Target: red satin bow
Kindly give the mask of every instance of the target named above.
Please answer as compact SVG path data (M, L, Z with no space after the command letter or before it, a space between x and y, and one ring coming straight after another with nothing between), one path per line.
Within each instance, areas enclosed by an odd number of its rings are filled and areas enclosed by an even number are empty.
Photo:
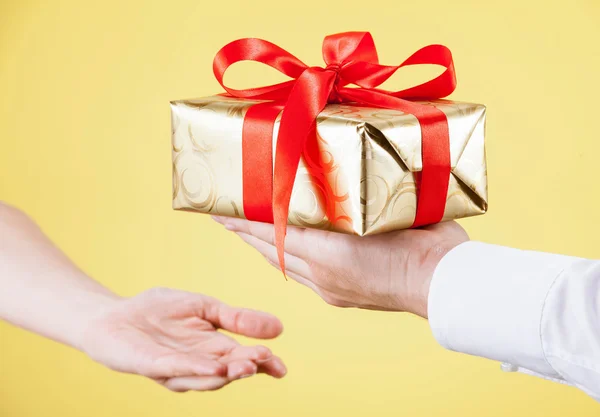
M445 97L454 91L456 84L455 72L450 50L443 45L430 45L420 49L398 66L380 65L372 36L367 32L348 32L325 37L323 44L323 57L327 67L309 67L291 54L271 42L253 38L239 39L228 44L217 53L213 65L214 74L221 86L233 97L273 101L253 105L245 115L242 141L244 165L244 211L247 219L275 223L275 242L281 267L285 271L284 246L290 201L298 165L307 141L315 133L316 118L328 103L353 102L375 107L394 109L414 115L421 125L423 166L418 183L416 216L413 227L436 223L443 219L450 172L450 158L448 124L445 114L435 107L412 102L407 99L436 99ZM293 79L289 81L264 87L236 90L223 85L223 75L230 65L246 59L267 64ZM390 77L401 67L421 64L437 64L447 68L441 75L420 85L397 92L384 91L376 88ZM283 109L276 147L274 174L271 170L273 124L282 107ZM359 87L349 88L350 83Z

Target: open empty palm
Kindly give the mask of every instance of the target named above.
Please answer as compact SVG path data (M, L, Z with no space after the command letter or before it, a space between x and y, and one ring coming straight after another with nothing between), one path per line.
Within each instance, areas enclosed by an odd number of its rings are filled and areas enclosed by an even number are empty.
M278 319L266 313L231 307L207 296L168 289L159 288L150 290L131 298L117 300L91 321L82 341L82 348L90 357L114 370L143 375L153 379L174 391L203 390L217 389L237 379L257 373L265 373L274 377L282 377L287 373L282 361L263 346L242 346L234 339L223 333L219 329L250 337L265 339L274 338L282 332L282 326Z

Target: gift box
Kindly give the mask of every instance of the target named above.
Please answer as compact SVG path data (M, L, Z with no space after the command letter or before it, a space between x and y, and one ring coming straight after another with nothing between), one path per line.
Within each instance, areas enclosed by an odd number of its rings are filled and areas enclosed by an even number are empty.
M275 224L275 241L281 266L284 271L283 247L287 224L359 235L366 235L419 226L484 213L487 208L486 168L484 147L485 109L483 105L444 100L455 89L456 79L451 51L443 45L430 45L420 49L398 66L380 65L372 36L366 32L349 32L325 37L323 44L324 67L310 67L277 45L261 39L247 38L229 43L218 52L213 62L213 73L227 93L201 99L171 102L173 133L173 208L181 210L190 210ZM282 83L240 90L227 87L223 80L225 71L233 64L249 59L271 66L292 79ZM444 70L440 75L420 85L396 92L379 89L380 85L402 67L422 64L442 66Z
M320 114L317 120L316 136L318 157L313 159L307 151L301 159L293 187L289 210L288 224L360 235L366 235L411 227L415 219L417 203L417 176L422 167L420 127L415 117L397 110L372 108L358 105L330 104ZM173 208L229 216L245 218L244 210L242 136L244 115L257 101L216 96L195 100L172 101ZM484 105L439 100L422 104L436 107L446 114L449 128L451 172L442 221L485 213L487 206L486 162L484 149L485 109ZM272 138L273 150L276 146L281 115L275 122Z

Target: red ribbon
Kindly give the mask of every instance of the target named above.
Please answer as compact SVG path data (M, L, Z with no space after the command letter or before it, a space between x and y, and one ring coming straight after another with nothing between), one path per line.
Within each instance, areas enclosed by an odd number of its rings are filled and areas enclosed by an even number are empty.
M251 106L244 118L242 141L243 153L243 187L244 213L249 220L275 223L275 242L281 267L285 272L284 247L290 200L299 162L308 140L315 137L317 117L327 104L352 102L375 107L393 109L414 115L420 124L422 139L422 170L418 178L416 215L412 228L441 221L444 213L450 173L450 157L448 123L445 114L437 108L408 101L418 99L431 100L445 97L454 91L457 82L450 50L442 45L430 45L420 49L398 66L380 65L372 36L367 32L348 32L325 37L322 49L326 67L309 67L285 50L270 42L253 38L239 39L228 44L217 53L213 65L214 75L230 96L249 99L272 100ZM288 81L264 87L236 90L223 85L223 75L229 66L243 60L262 62L292 78ZM395 92L375 88L391 77L400 67L422 64L436 64L446 68L442 74L418 86ZM274 172L272 168L272 143L274 122L283 107L277 142ZM350 83L359 87L349 88Z

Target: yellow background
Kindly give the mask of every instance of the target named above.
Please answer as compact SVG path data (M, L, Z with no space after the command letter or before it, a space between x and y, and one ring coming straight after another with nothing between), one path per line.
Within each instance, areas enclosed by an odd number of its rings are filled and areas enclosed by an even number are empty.
M261 377L244 380L214 394L174 394L145 379L111 372L75 351L0 323L0 417L35 416L309 416L598 416L600 407L577 390L522 375L501 373L498 363L445 351L435 343L426 322L406 315L337 309L324 304L311 291L285 280L256 253L206 216L171 211L170 100L208 95L220 91L211 71L213 54L224 44L239 37L255 36L272 40L312 65L321 65L320 45L323 35L349 30L369 30L373 33L383 63L396 64L422 45L442 42L453 50L460 84L452 98L487 104L490 208L488 215L462 221L472 238L506 245L591 257L600 257L598 159L600 3L596 0L483 2L439 1L238 0L220 1L0 1L0 197L30 213L72 258L94 277L121 294L131 295L153 286L170 286L207 293L233 304L262 308L277 314L287 326L283 336L269 345L287 361L290 375L281 381ZM281 78L272 72L251 64L232 69L226 81L240 88ZM400 87L438 71L404 71L388 87Z

